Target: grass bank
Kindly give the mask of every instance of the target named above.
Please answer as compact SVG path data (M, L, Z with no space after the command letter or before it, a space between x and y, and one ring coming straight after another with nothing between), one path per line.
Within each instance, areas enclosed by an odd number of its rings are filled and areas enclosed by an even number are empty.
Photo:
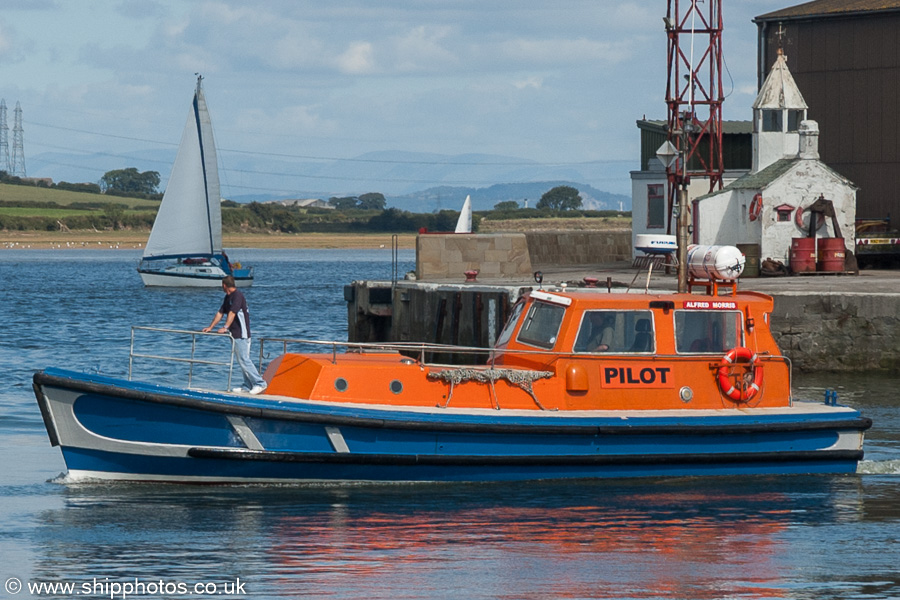
M20 231L0 231L0 250L9 248L32 249L80 248L103 249L142 249L150 232L125 230L93 231L78 230L70 232ZM343 234L321 233L285 234L261 234L227 233L222 235L225 248L281 248L285 249L302 248L334 248L367 249L391 248L392 234ZM398 234L398 240L400 249L411 249L415 247L415 234Z

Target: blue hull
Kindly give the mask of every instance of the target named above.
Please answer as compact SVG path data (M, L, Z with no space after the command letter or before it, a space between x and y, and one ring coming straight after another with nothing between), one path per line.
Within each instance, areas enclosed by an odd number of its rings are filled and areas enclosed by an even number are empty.
M420 410L298 401L289 398L248 396L163 387L53 369L35 374L35 391L52 443L60 446L72 477L205 482L396 481L502 481L539 479L817 473L853 473L862 457L863 433L872 423L850 408L800 403L791 408L705 411L687 410L673 417L673 411L597 411L565 413L537 411L440 409Z

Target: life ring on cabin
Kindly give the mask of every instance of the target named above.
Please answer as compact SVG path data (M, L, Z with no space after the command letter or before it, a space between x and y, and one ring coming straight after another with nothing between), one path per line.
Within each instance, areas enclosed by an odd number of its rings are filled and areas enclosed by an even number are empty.
M735 347L727 352L722 359L717 374L718 384L724 395L737 403L748 402L760 392L763 381L763 368L757 355L745 347ZM747 370L734 376L734 368L738 364L745 365Z
M754 195L749 208L748 211L750 221L756 221L761 216L762 206L762 195L758 193Z
M809 224L804 224L803 219L804 211L803 207L798 207L795 212L795 224L802 232L808 233L809 228ZM825 216L822 212L817 213L817 223L815 229L818 230L825 224Z

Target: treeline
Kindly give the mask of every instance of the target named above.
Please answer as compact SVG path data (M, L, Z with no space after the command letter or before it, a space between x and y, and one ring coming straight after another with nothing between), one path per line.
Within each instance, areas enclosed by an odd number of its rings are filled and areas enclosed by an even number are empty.
M228 232L244 232L263 233L268 232L291 233L414 232L424 230L435 232L454 231L460 212L446 209L435 213L413 213L393 208L383 210L367 209L338 210L285 206L275 203L253 203L245 205L225 201L222 210L223 231ZM150 230L155 218L155 210L132 209L123 204L101 201L75 203L62 206L52 202L0 202L0 229L54 231L62 229L81 230L125 229ZM485 219L495 220L545 218L559 216L558 211L530 209L479 211L473 214L473 231L478 231L480 223ZM565 210L566 218L599 218L621 216L617 211ZM4 207L30 208L35 215L5 214ZM73 211L91 211L86 214L71 215Z
M163 195L156 192L156 188L159 184L159 174L155 172L137 173L137 169L124 169L126 170L112 171L108 172L101 181L102 185L95 183L72 183L64 181L54 183L44 178L23 178L12 175L0 169L0 183L12 185L27 186L48 189L55 189L83 193L153 200L160 201ZM114 174L133 171L138 181L151 183L143 183L144 187L136 187L125 178L114 179ZM114 182L111 186L108 181Z
M308 208L302 209L275 204L255 202L245 206L235 205L223 206L222 220L225 231L271 231L283 233L317 232L326 233L359 232L414 232L424 228L430 231L453 231L459 216L458 212L448 210L427 214L411 213L392 208L382 210L366 209L335 210L319 208ZM477 231L477 224L482 219L478 216L473 216L473 229Z

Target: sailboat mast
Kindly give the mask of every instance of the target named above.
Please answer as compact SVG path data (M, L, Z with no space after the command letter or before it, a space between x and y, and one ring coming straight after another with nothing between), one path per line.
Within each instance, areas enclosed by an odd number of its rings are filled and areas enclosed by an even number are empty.
M197 84L193 102L193 108L201 158L200 162L202 167L204 196L205 196L210 254L214 254L216 250L213 235L213 221L211 212L209 192L209 187L203 131L202 120L200 110L200 101L202 97L201 83L203 78L198 72L197 77ZM206 109L204 100L204 111Z

